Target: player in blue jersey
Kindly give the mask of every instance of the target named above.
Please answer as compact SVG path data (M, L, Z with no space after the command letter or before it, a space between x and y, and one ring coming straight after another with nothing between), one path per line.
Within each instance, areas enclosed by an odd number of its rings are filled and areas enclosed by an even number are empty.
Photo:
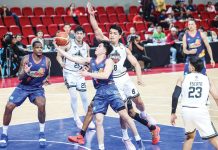
M202 59L204 63L204 68L202 71L203 74L206 74L206 69L205 52L206 48L210 57L210 61L213 68L215 65L215 63L213 59L213 56L211 48L208 42L207 38L204 34L197 30L196 24L194 20L192 20L188 22L188 29L189 29L187 33L183 36L183 52L187 55L185 65L184 71L184 75L188 74L189 72L189 60L191 56L196 56Z
M125 120L133 132L136 141L138 145L138 149L140 150L144 150L144 147L141 139L138 133L135 125L133 121L128 114L123 101L122 100L121 96L114 82L112 74L114 66L114 63L112 59L108 57L111 52L114 49L108 41L101 41L99 45L96 49L95 53L97 57L95 58L84 58L76 56L72 56L70 55L60 48L57 47L57 49L63 56L72 61L81 64L90 63L90 65L92 72L87 72L87 70L85 70L81 71L81 75L84 76L89 76L93 78L93 83L96 90L96 93L93 100L93 113L95 114L97 135L99 147L100 150L104 150L105 149L104 144L104 137L103 120L104 116L106 113L109 105L111 106L114 111L118 112L118 113L123 120Z
M8 143L8 134L7 136L8 127L10 123L12 115L13 110L17 107L21 105L25 100L28 97L31 103L35 104L38 108L38 115L40 131L39 136L39 143L40 147L45 147L46 145L46 141L44 132L45 124L45 114L46 116L45 106L46 102L43 85L49 84L48 80L50 73L50 67L51 63L49 58L43 56L42 51L42 43L38 41L34 41L32 45L33 49L33 53L25 56L22 60L18 76L20 82L11 95L7 104L6 104L3 121L3 132L1 136L0 145L1 149L3 147L7 147Z

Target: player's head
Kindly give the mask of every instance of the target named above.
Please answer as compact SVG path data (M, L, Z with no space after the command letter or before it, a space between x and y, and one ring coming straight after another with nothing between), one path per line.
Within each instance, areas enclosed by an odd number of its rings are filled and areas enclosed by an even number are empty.
M97 48L96 49L95 53L96 55L105 54L107 56L113 51L113 47L111 45L109 41L101 41Z
M190 31L192 31L196 30L196 24L194 20L189 20L188 23L188 27Z
M85 37L85 33L84 29L80 26L77 26L74 31L75 33L75 38L78 42L82 42L83 38Z
M121 27L115 24L116 25L112 25L110 28L109 33L109 40L110 40L112 44L117 44L118 43L120 38L121 38L122 34L122 30Z
M35 41L32 43L33 53L39 57L40 56L42 56L42 51L43 47L41 42L39 41Z
M199 72L200 73L204 67L204 63L203 60L197 57L192 57L188 60L190 61L189 66L189 71L192 72Z
M69 35L71 30L71 25L67 23L63 25L65 26L63 27L64 31L68 33Z

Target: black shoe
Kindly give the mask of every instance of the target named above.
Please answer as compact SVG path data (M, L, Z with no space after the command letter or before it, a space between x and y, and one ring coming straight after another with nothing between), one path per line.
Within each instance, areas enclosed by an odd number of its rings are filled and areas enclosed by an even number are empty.
M7 147L8 143L8 136L4 134L2 134L1 137L0 144L0 148L4 148Z

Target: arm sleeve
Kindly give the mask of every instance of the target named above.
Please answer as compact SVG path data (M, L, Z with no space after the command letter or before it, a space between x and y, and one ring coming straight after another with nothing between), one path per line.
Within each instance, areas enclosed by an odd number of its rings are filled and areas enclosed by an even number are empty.
M177 103L178 105L178 99L181 93L181 87L177 85L174 90L172 97L172 108L171 113L176 113Z

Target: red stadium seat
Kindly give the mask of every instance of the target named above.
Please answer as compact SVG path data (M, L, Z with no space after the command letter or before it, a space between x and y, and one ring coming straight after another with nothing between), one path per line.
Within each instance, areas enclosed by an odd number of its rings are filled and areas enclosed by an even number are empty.
M129 22L133 22L133 18L136 16L133 14L128 14L128 16L127 17Z
M202 20L206 20L209 19L209 13L207 12L201 12L200 15Z
M209 16L210 19L214 19L216 17L216 13L212 12L214 13L210 13Z
M130 6L129 9L129 14L133 14L133 15L137 14L138 10L137 6Z
M29 18L26 16L20 16L19 19L20 25L23 26L27 25L31 25Z
M200 26L204 27L205 30L208 30L210 27L207 21L201 21L200 24Z
M77 7L76 10L77 10L84 15L86 12L85 8L81 6Z
M120 23L123 23L128 22L126 14L118 14L118 19Z
M29 43L26 37L22 37L22 38L21 42L25 45L29 45Z
M105 23L105 27L107 31L108 33L110 29L110 28L114 23Z
M185 23L177 21L177 22L174 23L174 26L178 28L180 30L181 30L185 28Z
M6 27L8 27L12 25L16 25L14 18L15 17L9 16L5 16L4 19L4 23Z
M11 12L16 14L18 16L22 16L22 13L20 7L11 7L10 10Z
M22 33L19 27L15 25L13 25L9 27L9 31L13 33L13 35L19 34L23 34Z
M98 15L105 14L106 14L105 8L103 6L100 6L96 7L96 8Z
M87 16L83 15L84 16L78 16L78 20L80 25L84 24L85 23L89 23L89 20Z
M48 27L48 32L50 35L50 36L54 37L55 36L57 31L58 31L58 28L57 24L50 24Z
M88 35L91 46L95 45L94 44L94 40L95 34L93 33L88 33L90 34L86 34Z
M28 38L28 42L31 44L32 39L36 37L35 35L29 35Z
M3 22L0 16L0 26L4 26Z
M65 23L74 24L75 24L74 20L73 20L72 16L64 16L63 18Z
M198 4L197 7L197 11L200 12L205 11L205 5L203 4Z
M22 11L23 16L33 16L33 11L31 7L24 7L23 6Z
M4 35L8 32L7 27L4 26L0 26L0 39L2 39Z
M109 22L108 18L106 14L101 14L97 17L99 17L99 22L102 23L108 23Z
M103 32L107 32L107 31L104 24L103 23L99 23L98 25L99 27L102 31Z
M133 27L135 28L134 24L132 22L128 22L127 24L126 22L126 30L129 31L130 31L130 28Z
M146 27L145 27L143 22L139 23L135 23L135 27L136 31L141 32L145 32L146 31Z
M108 17L110 23L118 23L119 22L116 14L109 14Z
M31 16L30 19L31 23L33 27L37 27L35 26L38 25L42 24L42 22L39 16Z
M123 31L127 31L126 28L125 24L123 23L119 23L116 25L119 25L121 27Z
M45 25L37 25L36 28L36 32L41 31L43 32L45 38L46 37L50 37L48 33L47 29Z
M106 11L108 15L111 14L116 14L115 8L112 6L107 6L106 9Z
M45 7L45 15L50 16L55 15L55 11L53 7Z
M64 7L56 7L55 9L56 15L65 15L66 13Z
M116 6L115 9L116 13L119 14L125 14L124 7L122 6Z
M43 16L41 17L43 25L48 26L48 25L53 24L53 22L50 16Z
M64 24L64 22L61 16L53 16L53 23L56 24Z
M32 27L33 26L26 26L22 27L22 32L25 37L28 37L30 35L34 35L34 33Z
M84 29L86 33L93 33L93 30L90 24L88 23L84 23L82 26Z
M33 10L34 15L36 16L40 16L45 15L42 7L34 7Z

